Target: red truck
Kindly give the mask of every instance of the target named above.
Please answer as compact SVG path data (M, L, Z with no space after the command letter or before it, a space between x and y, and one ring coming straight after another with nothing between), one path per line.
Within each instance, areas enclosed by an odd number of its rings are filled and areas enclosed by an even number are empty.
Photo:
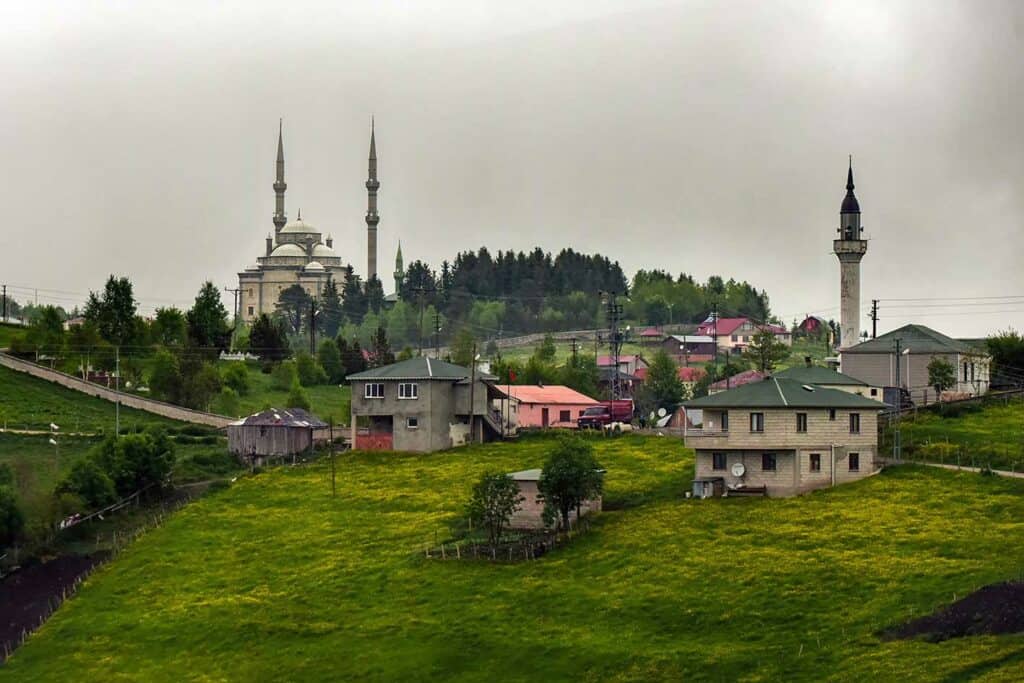
M614 422L630 423L633 417L634 405L631 399L608 401L601 404L587 408L577 420L578 428L603 428Z

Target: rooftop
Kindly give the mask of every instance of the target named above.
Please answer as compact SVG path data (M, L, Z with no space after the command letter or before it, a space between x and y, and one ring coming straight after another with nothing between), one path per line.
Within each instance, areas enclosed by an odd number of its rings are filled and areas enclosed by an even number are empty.
M777 372L774 376L781 379L788 379L806 384L825 385L867 386L865 382L826 367L801 365Z
M709 389L716 390L724 390L729 388L733 388L754 382L759 382L764 379L765 375L757 370L746 370L728 378L717 381L710 385Z
M470 369L444 361L423 356L419 356L403 361L353 374L347 376L346 380L365 380L369 379L384 380L438 380L455 381L468 380L472 374ZM476 372L477 378L487 380L496 379L492 375Z
M510 395L521 402L526 403L574 404L598 404L596 400L566 386L556 385L513 385L507 388Z
M856 408L881 410L887 408L885 404L845 391L806 384L790 379L771 377L764 381L750 383L730 390L685 402L688 408L714 409L721 408Z
M895 340L900 338L902 349L912 354L919 353L953 353L974 354L983 353L978 348L968 343L952 338L923 325L915 324L909 324L844 350L841 354L876 353L895 353Z
M286 410L272 408L232 422L230 426L265 426L288 427L308 427L317 428L326 427L327 424L314 415L302 409L292 408Z

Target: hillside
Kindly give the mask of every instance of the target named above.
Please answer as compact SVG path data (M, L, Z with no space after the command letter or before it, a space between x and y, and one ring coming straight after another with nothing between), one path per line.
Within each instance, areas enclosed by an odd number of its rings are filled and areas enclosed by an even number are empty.
M1024 545L1006 542L1024 532L1024 482L906 467L843 488L792 499L688 501L681 499L692 472L692 455L672 439L629 437L595 442L607 474L606 510L586 536L538 561L517 564L426 560L422 548L445 537L447 525L457 517L473 480L486 469L510 471L540 464L551 442L541 437L424 456L355 453L338 459L338 496L331 499L327 467L287 468L238 481L232 488L190 506L145 536L99 573L0 670L0 680L362 679L391 680L681 680L951 679L985 675L987 680L1019 680L1024 636L964 638L938 643L880 640L878 631L934 609L982 585L1018 576L1024 563Z

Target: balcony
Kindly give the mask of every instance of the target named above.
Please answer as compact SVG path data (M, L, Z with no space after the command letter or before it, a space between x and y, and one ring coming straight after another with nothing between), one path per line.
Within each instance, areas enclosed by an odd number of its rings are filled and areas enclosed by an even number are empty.
M729 431L715 430L687 429L684 435L684 442L687 447L695 449L707 449L724 448L728 446Z

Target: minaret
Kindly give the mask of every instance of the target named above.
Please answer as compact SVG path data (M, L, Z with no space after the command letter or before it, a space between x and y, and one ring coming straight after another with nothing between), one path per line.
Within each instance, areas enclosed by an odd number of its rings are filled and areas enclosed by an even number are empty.
M839 234L839 238L834 241L834 251L840 263L840 348L848 348L858 343L860 328L860 262L867 250L867 241L862 238L861 214L858 201L855 196L851 157L848 173L847 192L841 205Z
M377 160L375 144L375 134L373 121L371 118L371 134L368 164L368 179L365 185L368 191L368 207L365 220L367 225L368 235L368 255L367 280L377 275L377 226L380 220L377 210L377 192L380 186L377 176Z
M273 185L276 197L273 221L275 228L275 237L286 224L285 208L284 204L285 192L287 187L284 177L283 129L283 121L279 120L279 135L276 164L276 179Z
M394 276L395 284L395 291L396 295L401 293L405 273L400 241L399 241L396 255Z

